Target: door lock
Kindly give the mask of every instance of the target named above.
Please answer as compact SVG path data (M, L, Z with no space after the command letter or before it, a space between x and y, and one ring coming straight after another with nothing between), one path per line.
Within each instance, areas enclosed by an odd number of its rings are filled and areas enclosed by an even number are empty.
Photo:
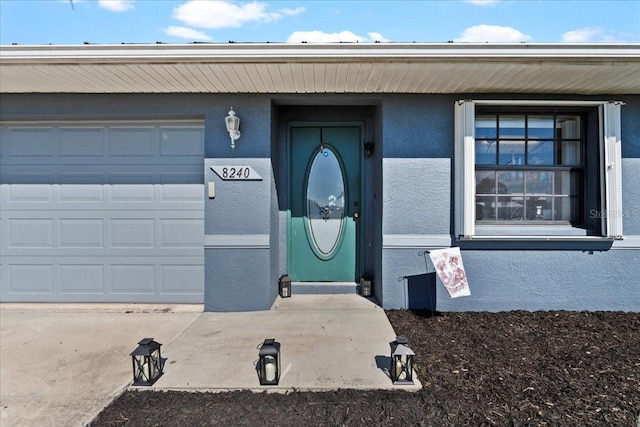
M354 212L353 214L353 218L355 219L359 218L359 212Z

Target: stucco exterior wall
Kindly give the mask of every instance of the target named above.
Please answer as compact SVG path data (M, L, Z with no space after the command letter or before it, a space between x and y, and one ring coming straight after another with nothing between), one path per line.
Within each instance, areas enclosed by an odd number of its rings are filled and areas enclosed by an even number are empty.
M456 241L452 230L453 104L456 99L498 98L511 99L505 96L398 96L385 97L383 121L384 158L383 163L383 288L382 303L385 308L436 308L442 311L495 311L519 309L619 310L640 311L640 270L637 266L640 255L640 133L637 117L639 113L639 97L595 97L591 99L620 99L626 103L622 115L623 196L624 240L608 244L596 244L584 242L522 242L518 243L500 242L469 243ZM423 250L451 246L460 246L471 290L471 297L451 299L432 273L433 267L422 255ZM424 298L435 288L436 300ZM541 98L518 95L523 99Z
M368 204L374 223L367 227L369 249L365 266L374 272L374 294L384 308L426 307L432 304L430 291L435 291L435 308L442 311L478 310L549 309L619 310L640 311L640 166L640 96L602 96L582 99L617 99L627 103L622 109L624 240L607 245L547 243L509 245L492 242L468 245L453 239L453 105L455 100L479 97L468 95L383 95L375 98L352 96L348 98L326 95L319 100L309 96L287 96L288 105L336 104L372 107L368 131L375 144L375 153L365 173L371 185ZM282 101L266 95L22 95L3 94L0 104L1 120L124 120L178 118L205 118L205 193L209 182L216 182L216 197L212 200L205 195L205 309L213 311L225 311L269 309L277 297L277 278L286 271L287 246L286 181L286 154L283 150L280 118L273 105ZM425 249L445 247L460 244L472 295L452 300L429 271L430 266L419 253ZM211 170L210 165L249 165L261 174L262 181L240 182L221 181ZM231 105L241 119L242 136L233 151L223 121ZM541 99L539 95L518 95L524 99ZM482 95L489 100L498 96Z

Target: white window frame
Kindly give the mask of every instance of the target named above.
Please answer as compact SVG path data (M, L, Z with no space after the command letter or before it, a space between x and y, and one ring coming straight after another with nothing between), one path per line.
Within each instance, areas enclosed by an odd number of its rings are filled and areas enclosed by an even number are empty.
M515 239L536 240L547 240L622 239L623 229L621 158L621 123L620 114L623 103L619 101L581 101L507 100L460 100L455 103L454 118L455 122L454 175L454 229L455 237L460 240L482 239L495 240ZM550 235L512 235L504 234L478 234L475 222L476 215L475 208L475 112L476 106L550 107L557 106L580 107L597 107L599 112L600 147L601 201L602 225L601 236L581 236L556 234Z

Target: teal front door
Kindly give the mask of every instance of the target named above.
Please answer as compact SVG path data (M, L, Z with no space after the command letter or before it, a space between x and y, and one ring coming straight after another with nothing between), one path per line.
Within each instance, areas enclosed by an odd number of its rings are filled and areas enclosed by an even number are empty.
M362 128L358 126L328 126L294 126L290 128L290 196L288 272L293 281L321 281L352 282L358 279L360 225L362 220L361 204L361 164Z

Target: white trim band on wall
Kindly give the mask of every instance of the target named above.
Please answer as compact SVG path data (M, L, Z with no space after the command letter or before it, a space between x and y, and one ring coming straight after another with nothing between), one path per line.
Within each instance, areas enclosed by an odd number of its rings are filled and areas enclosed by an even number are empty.
M430 249L448 247L452 246L452 235L428 235L406 234L385 234L383 237L383 249Z
M232 234L234 235L204 235L204 245L205 249L239 249L270 249L270 234L240 235Z

